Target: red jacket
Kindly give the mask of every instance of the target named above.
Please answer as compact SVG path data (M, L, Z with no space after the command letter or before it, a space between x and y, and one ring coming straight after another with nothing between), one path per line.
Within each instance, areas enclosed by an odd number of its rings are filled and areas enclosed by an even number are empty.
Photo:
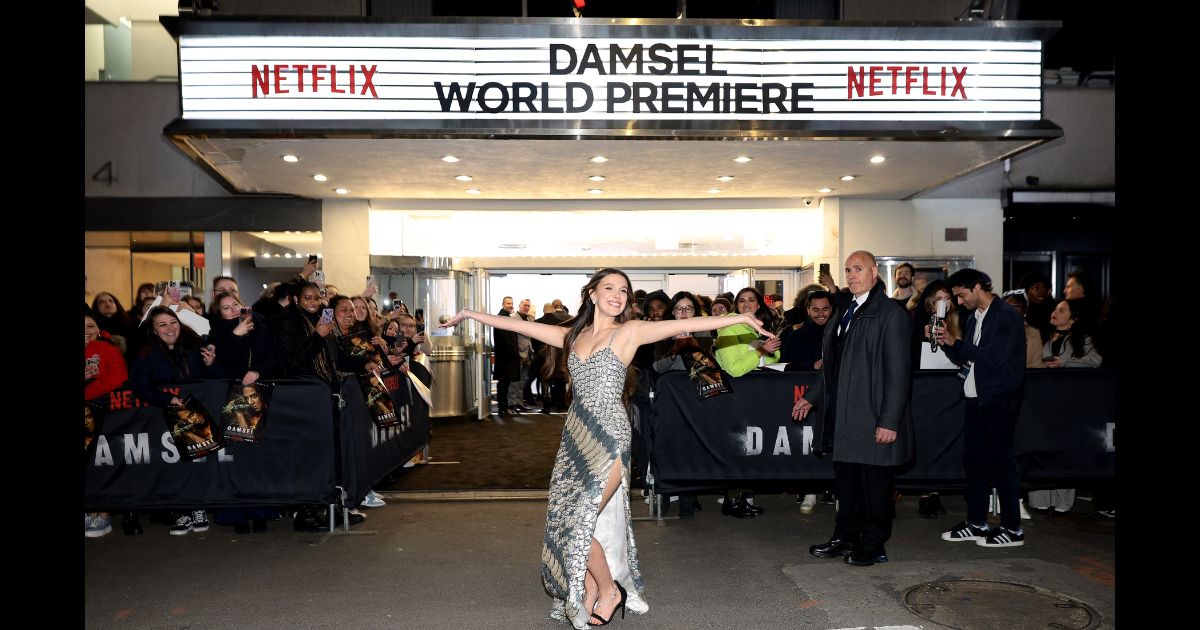
M84 396L85 400L92 400L105 395L121 386L129 378L126 363L119 349L113 344L102 339L98 339L87 344L84 349L84 363L91 357L98 356L100 361L100 367L98 376L92 380L85 383Z

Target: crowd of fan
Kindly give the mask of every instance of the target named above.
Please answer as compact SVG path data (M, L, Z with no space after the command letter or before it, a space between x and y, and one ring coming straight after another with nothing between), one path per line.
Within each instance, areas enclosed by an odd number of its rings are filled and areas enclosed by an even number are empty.
M194 378L239 379L245 386L261 379L317 377L336 391L344 376L391 368L403 374L430 349L420 309L412 313L391 294L388 309L380 309L376 299L378 287L370 283L359 296L340 295L336 287L324 284L313 260L294 279L269 286L252 305L242 298L235 278L224 276L214 278L207 308L201 296L179 292L178 283L149 284L139 286L132 311L126 311L119 298L110 292L99 292L85 309L85 400L101 399L114 390L127 386L142 402L165 408L181 406L182 401L162 386ZM238 531L265 531L267 521L280 516L280 509L217 510L216 522L234 525ZM342 350L338 338L366 330L388 365L379 366ZM208 512L199 507L167 516L156 513L155 518L167 518L175 536L209 529ZM315 507L297 507L294 528L303 531L321 531L324 520ZM112 532L110 516L104 512L85 515L85 536L96 537ZM136 513L125 513L123 523L125 534L142 533ZM361 505L375 508L385 503L373 490ZM351 512L351 525L366 517L356 510ZM331 321L321 318L326 309L333 311Z

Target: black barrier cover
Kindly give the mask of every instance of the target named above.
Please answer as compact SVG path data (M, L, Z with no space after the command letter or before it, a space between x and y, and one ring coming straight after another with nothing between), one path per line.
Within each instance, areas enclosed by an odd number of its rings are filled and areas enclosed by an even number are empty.
M221 452L190 462L179 455L163 422L162 409L139 403L129 390L115 390L109 397L109 410L104 419L103 430L85 464L85 509L118 511L131 509L260 506L274 506L296 503L329 503L333 495L334 477L333 408L329 387L316 379L289 379L277 381L271 411L272 429L261 443L230 442ZM228 380L186 382L169 386L181 396L192 394L216 418L226 397Z
M735 481L780 481L833 479L831 458L810 456L811 421L796 425L789 416L796 397L816 380L817 372L756 371L738 378L734 393L705 400L696 399L693 385L682 372L666 374L659 379L651 430L653 471L660 491L669 492ZM1017 423L1014 447L1023 481L1062 479L1111 479L1114 475L1114 376L1111 370L1058 370L1028 370L1024 398ZM936 481L962 483L962 427L965 402L961 395L962 381L950 371L918 371L914 372L912 400L916 442L916 460L902 469L897 482Z
M398 390L389 391L395 400L411 400L411 405L395 407L399 423L382 429L376 425L366 407L361 388L354 377L348 377L342 381L341 394L346 403L340 414L340 434L342 453L341 484L348 495L348 505L357 506L372 486L407 461L429 442L431 431L428 407L420 396L410 394L408 377L401 377Z

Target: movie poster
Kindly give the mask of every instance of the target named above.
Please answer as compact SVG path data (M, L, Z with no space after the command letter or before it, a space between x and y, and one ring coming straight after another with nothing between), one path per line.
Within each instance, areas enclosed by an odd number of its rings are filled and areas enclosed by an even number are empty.
M391 366L383 356L381 348L372 343L373 333L367 329L342 336L339 339L341 350L350 356L363 359L377 365L381 371L389 370Z
M107 410L106 406L98 402L92 401L84 401L83 417L85 458L100 433L102 421L105 413Z
M219 432L214 435L215 424L206 409L193 396L189 395L183 399L183 407L168 406L164 408L164 416L177 449L189 460L198 459L223 448L224 444Z
M231 382L221 414L221 424L224 437L231 440L254 443L262 440L274 385L261 382L245 385L238 379Z
M729 380L720 368L712 354L697 350L682 353L681 357L688 371L689 378L696 387L699 397L703 399L732 391Z
M358 377L368 409L375 424L380 427L386 427L393 426L399 423L399 419L395 409L394 402L383 381L377 374L372 374L359 375Z

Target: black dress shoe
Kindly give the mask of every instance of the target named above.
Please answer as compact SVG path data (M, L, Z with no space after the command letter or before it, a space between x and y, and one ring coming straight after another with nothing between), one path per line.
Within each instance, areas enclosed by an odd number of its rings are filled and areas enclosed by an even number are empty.
M824 543L810 546L809 553L815 557L824 558L833 558L849 554L854 550L854 543L833 538Z
M126 513L123 517L122 524L123 530L125 535L138 535L144 533L142 528L135 513Z
M853 566L871 566L877 563L885 563L889 561L884 549L880 548L876 550L870 550L854 551L846 555L844 560L846 564Z
M297 512L293 525L294 531L301 532L316 532L327 531L327 527L314 508L307 508Z
M737 518L746 519L756 518L758 512L750 505L739 499L735 499L731 508L731 515Z
M918 508L919 515L923 518L930 519L936 518L936 512L932 507L931 498L927 495L919 497Z
M765 512L764 508L757 507L750 503L748 499L753 499L753 493L743 493L740 498L740 502L744 504L747 508L751 510L756 514L762 514Z

